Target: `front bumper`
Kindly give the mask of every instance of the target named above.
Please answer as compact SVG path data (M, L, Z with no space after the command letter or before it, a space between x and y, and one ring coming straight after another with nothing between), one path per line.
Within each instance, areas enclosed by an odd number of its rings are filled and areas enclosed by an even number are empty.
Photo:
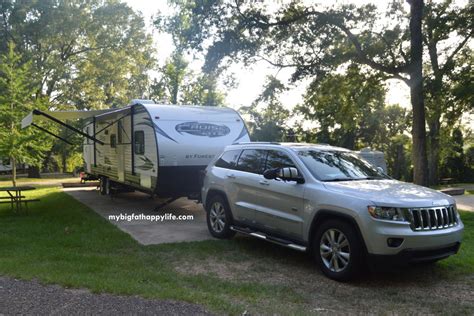
M396 264L410 263L425 262L434 261L446 258L457 253L459 249L461 244L460 242L450 244L439 247L433 248L411 249L405 249L394 255L381 255L369 254L369 261L377 265Z
M459 244L462 240L462 235L464 228L462 221L458 219L458 225L449 228L429 231L413 231L408 223L402 222L381 221L372 219L368 219L361 224L364 226L361 230L367 248L367 252L372 255L407 256L406 253L410 253L432 249L438 249L443 248L449 245ZM391 238L404 240L398 247L389 246L388 241Z

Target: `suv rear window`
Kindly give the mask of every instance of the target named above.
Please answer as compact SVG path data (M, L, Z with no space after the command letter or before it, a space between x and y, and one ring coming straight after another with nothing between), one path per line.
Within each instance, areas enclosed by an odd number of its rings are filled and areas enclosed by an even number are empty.
M230 169L235 169L237 161L238 158L241 151L242 150L231 150L223 153L220 158L219 158L215 164L216 167L218 167Z
M243 151L239 158L236 169L242 171L260 174L264 173L263 172L264 163L265 157L265 151L256 149L249 149Z
M293 162L289 156L285 153L281 151L273 150L269 150L268 153L267 159L266 166L265 170L270 169L292 167L296 168L295 164Z

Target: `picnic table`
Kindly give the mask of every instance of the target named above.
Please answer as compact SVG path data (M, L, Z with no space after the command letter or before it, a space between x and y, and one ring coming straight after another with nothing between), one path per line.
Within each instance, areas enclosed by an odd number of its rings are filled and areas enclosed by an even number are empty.
M14 187L0 187L0 192L7 192L9 196L0 197L0 203L3 204L7 203L11 204L11 209L18 212L22 209L22 203L26 204L25 205L26 211L28 211L28 203L33 202L37 202L41 200L37 199L26 199L22 192L27 191L34 190L37 188L30 186L18 186ZM10 201L1 201L6 199Z

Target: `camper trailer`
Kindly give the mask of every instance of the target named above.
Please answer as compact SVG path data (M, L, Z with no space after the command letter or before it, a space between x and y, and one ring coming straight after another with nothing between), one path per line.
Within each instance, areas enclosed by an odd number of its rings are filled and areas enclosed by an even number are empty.
M163 197L199 197L201 172L215 156L221 152L225 146L237 142L246 142L250 141L246 127L240 115L234 109L218 107L162 105L143 100L139 100L124 108L95 111L51 112L34 111L22 121L23 127L31 125L41 128L35 121L49 119L84 136L83 151L86 173L101 180L101 194L109 194L114 188L138 190ZM81 131L65 121L73 119L82 119L84 123Z
M4 159L0 158L0 174L10 174L12 172L12 168L10 164L8 159Z

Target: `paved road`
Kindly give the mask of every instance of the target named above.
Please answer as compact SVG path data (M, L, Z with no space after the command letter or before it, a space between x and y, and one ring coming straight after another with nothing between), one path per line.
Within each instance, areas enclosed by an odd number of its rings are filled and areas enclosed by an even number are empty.
M455 198L457 206L458 209L465 210L469 211L474 212L474 195L460 195L458 196L452 196Z
M129 234L140 243L145 245L167 243L196 241L212 239L207 229L205 212L201 205L189 200L182 198L162 208L158 211L153 211L161 201L150 199L149 195L138 192L119 194L113 198L100 195L98 191L93 188L65 188L64 191L89 207L121 229ZM176 216L183 215L192 215L194 219L185 221L173 220L158 221L142 220L123 220L117 221L109 219L109 215L139 215L141 214L153 216L171 214Z
M151 300L133 296L119 296L107 294L92 294L88 290L66 289L56 285L49 285L45 286L36 281L24 281L0 276L0 315L15 315L19 314L38 315L95 315L99 314L104 315L128 315L132 314L149 315L210 315L207 311L198 305L183 302L164 300Z

